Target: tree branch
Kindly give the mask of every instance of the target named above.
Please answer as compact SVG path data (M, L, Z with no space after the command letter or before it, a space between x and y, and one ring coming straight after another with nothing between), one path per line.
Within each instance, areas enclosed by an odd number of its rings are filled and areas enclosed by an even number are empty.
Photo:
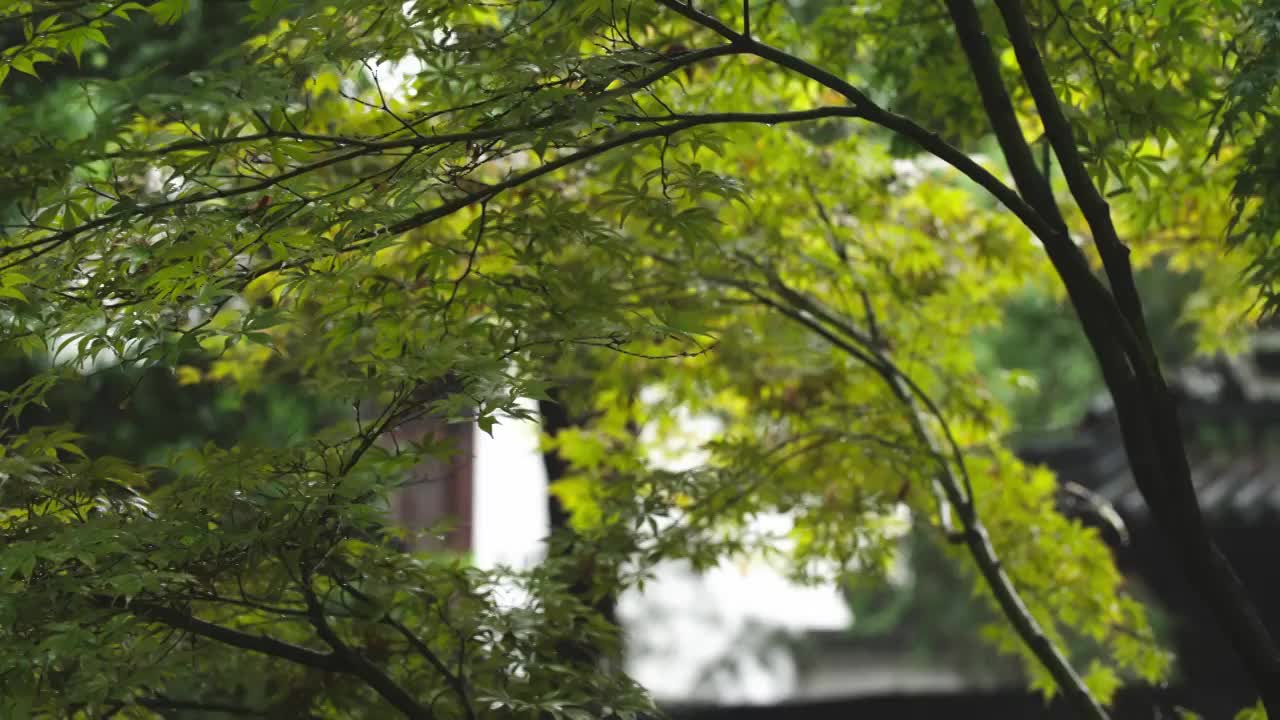
M970 64L984 107L1020 193L1048 223L1047 234L1031 228L1042 241L1051 262L1062 279L1109 385L1127 382L1133 373L1124 350L1139 350L1141 346L1110 294L1093 273L1083 254L1073 243L1048 181L1036 166L1034 156L1022 133L1015 110L1002 81L998 62L987 40L977 12L970 0L948 0L947 4L961 44Z
M136 705L150 709L163 710L184 710L205 713L217 713L245 717L257 717L264 718L269 717L269 713L248 707L224 703L180 700L159 695L155 696L139 698L121 704L126 705Z
M863 116L858 108L846 106L824 106L808 110L770 113L716 113L651 117L626 116L627 121L655 123L655 127L622 135L563 156L521 173L514 174L505 179L418 213L386 228L365 231L353 238L341 252L361 251L376 238L401 234L430 224L471 206L489 201L506 191L520 187L545 176L619 148L649 140L669 137L690 129L718 124L745 123L773 125L841 117L857 118ZM270 273L311 263L319 258L300 258L277 262L255 269L244 278L246 282ZM974 164L981 173L987 172ZM990 175L995 184L1000 182Z
M1109 297L1071 240L1046 180L1035 171L1034 162L1019 129L998 74L994 76L996 86L986 85L983 101L1003 99L1010 111L999 118L1003 125L1011 118L1016 135L998 133L1011 168L1030 158L1031 174L1016 168L1013 176L1027 205L968 156L910 120L885 111L843 79L791 55L738 34L714 18L672 0L657 0L660 4L766 59L803 75L845 96L869 121L898 132L971 178L983 178L981 184L1016 214L1042 241L1055 265L1074 279L1068 286L1088 306L1106 310ZM977 522L976 509L966 503L959 485L952 478L942 484L966 523L965 541L1006 614L1025 643L1035 653L1083 716L1106 719L1107 714L1068 662L1047 637L1030 614L998 562L984 530ZM1104 350L1111 372L1127 376L1129 369L1122 352L1111 335L1091 323L1085 326L1091 340ZM896 375L879 370L903 402L914 408L911 397ZM965 51L987 49L978 27L978 43L968 42ZM801 314L792 318L812 327L819 324Z
M317 633L334 651L323 653L265 636L246 633L200 619L187 611L134 600L126 604L122 599L98 597L96 602L103 607L130 612L142 619L152 621L233 647L273 657L300 665L328 672L352 675L360 678L407 717L416 720L429 720L435 716L387 676L344 643L334 634L322 612L313 591L306 587L309 618Z
M1111 218L1109 205L1095 186L1078 151L1071 126L1066 118L1034 41L1026 16L1018 0L997 0L996 4L1002 15L1024 80L1030 90L1050 144L1056 155L1070 191L1080 208L1091 230L1118 305L1139 337L1145 337L1147 333L1139 296L1134 281L1128 248L1120 239ZM1144 346L1153 365L1158 362L1148 341Z
M98 598L98 604L107 608L126 611L142 619L152 621L236 648L274 657L305 666L329 672L348 673L348 669L338 656L332 653L323 653L266 636L251 634L199 619L190 612L134 600L126 604L122 599Z
M1140 491L1183 560L1184 570L1206 596L1224 632L1243 661L1261 695L1271 717L1280 717L1280 651L1235 573L1202 524L1199 504L1190 474L1175 401L1169 391L1147 331L1130 261L1129 250L1119 237L1111 217L1109 206L1089 175L1036 44L1020 0L996 0L1023 75L1070 189L1091 229L1119 308L1138 335L1144 356L1132 360L1140 369L1140 394L1145 406L1130 422L1150 423L1155 441L1153 452L1162 472L1156 477L1138 478Z
M1005 153L1021 195L1006 185L966 154L934 133L908 118L891 112L874 103L866 94L842 78L786 52L741 35L714 18L674 0L655 0L660 4L718 34L743 50L790 70L844 96L861 113L855 116L892 131L912 141L922 150L945 162L987 191L1016 216L1044 244L1056 266L1073 278L1067 290L1087 295L1087 305L1102 307L1103 313L1115 302L1089 268L1087 261L1072 242L1046 181L1036 181L1039 176L1029 150L1019 153L1014 146ZM1007 106L1007 111L996 113L1001 125L995 129L1004 149L1005 140L1015 137L1025 147L1010 103L996 74L995 87L979 82L989 112L998 105ZM1117 351L1110 354L1113 367L1122 372L1126 363ZM1121 344L1131 344L1132 333L1120 329ZM1030 159L1030 173L1025 172L1024 157Z
M914 383L898 368L881 348L873 346L858 347L856 338L843 339L838 328L833 331L813 316L782 302L772 301L771 305L786 317L808 328L876 372L907 412L915 436L933 456L938 467L937 477L949 503L955 508L963 530L961 537L1001 610L1023 642L1046 668L1063 691L1084 716L1106 720L1108 715L1063 654L1046 634L1021 597L1011 578L1004 569L971 497L967 497L945 456L926 428L914 395L919 393L928 400Z
M475 720L476 716L465 679L448 668L440 658L425 642L402 623L394 619L390 614L386 612L379 621L396 630L425 661L442 676L456 695L468 720ZM358 600L367 603L373 603L371 598L344 580L333 578L336 583Z
M435 714L417 701L389 676L344 642L330 626L318 597L310 585L311 579L310 574L304 570L302 578L302 591L307 603L309 618L319 637L332 648L334 655L344 663L344 671L362 679L385 700L408 718L415 720L430 720Z
M1060 278L1098 362L1103 377L1115 400L1119 415L1131 421L1121 423L1122 438L1136 478L1158 477L1154 438L1150 428L1141 416L1139 374L1144 370L1142 345L1112 296L1093 273L1083 255L1069 239L1067 228L1047 180L1038 170L1032 153L1022 134L1016 114L1001 77L999 64L982 28L980 17L971 0L948 0L947 6L976 83L987 115L1020 191L1038 211L1049 218L1054 232L1041 238L1049 258Z
M497 140L516 133L547 128L567 118L564 113L553 113L517 126L480 127L465 131L385 140L372 140L271 130L267 132L243 137L179 142L151 151L127 151L139 157L200 148L214 148L224 145L261 139L288 138L336 143L342 141L353 148L238 187L218 189L145 205L131 206L27 242L0 248L0 258L28 250L32 252L0 266L0 271L12 268L44 254L54 247L90 231L102 228L116 222L175 208L228 199L271 189L286 181L338 164L395 150L416 150L465 143ZM602 94L591 101L597 103L647 87L683 67L712 58L743 52L741 48L731 45L721 45L662 58L663 67Z

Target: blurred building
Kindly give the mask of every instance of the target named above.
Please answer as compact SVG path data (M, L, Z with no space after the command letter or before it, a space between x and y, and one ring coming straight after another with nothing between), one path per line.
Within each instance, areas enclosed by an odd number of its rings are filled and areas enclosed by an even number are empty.
M410 531L405 547L414 550L443 549L459 552L471 552L473 545L474 426L469 423L446 423L437 418L427 417L406 423L381 438L378 443L384 447L408 446L432 436L445 442L456 450L445 457L433 457L417 465L401 487L391 498L391 519L398 526ZM428 531L443 525L449 529L442 536L431 535Z

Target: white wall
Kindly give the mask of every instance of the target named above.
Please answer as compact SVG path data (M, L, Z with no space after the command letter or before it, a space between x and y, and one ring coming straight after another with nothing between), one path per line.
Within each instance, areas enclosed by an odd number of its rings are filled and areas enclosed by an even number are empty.
M700 577L679 563L658 568L656 581L646 586L645 593L629 592L619 599L618 612L630 637L628 665L631 673L662 701L776 702L794 693L798 686L794 663L786 652L765 647L759 655L745 651L752 642L766 635L769 628L793 631L847 628L853 618L836 589L797 586L764 564L727 562ZM483 566L507 565L526 567L540 556L540 541L548 531L545 473L537 449L537 429L532 423L508 420L494 428L494 437L476 432L473 545L477 562ZM726 657L734 659L731 672L712 672L711 664Z

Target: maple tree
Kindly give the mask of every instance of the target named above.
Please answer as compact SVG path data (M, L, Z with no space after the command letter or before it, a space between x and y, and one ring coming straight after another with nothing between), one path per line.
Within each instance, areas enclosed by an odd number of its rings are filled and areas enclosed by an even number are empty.
M1025 377L979 373L973 340L1026 287L1050 288L1073 309L1114 399L1135 478L1174 555L1205 597L1274 717L1280 714L1280 655L1200 518L1173 403L1148 331L1132 268L1159 261L1202 277L1190 314L1202 350L1237 347L1259 306L1239 280L1251 268L1266 291L1272 232L1265 203L1272 92L1269 9L1228 2L1016 2L880 3L645 0L416 0L410 4L332 0L253 0L241 6L246 38L171 82L150 87L91 72L76 75L80 123L54 127L18 94L0 103L5 232L0 241L0 343L44 362L44 370L3 397L0 692L8 716L104 713L137 718L163 708L335 717L634 717L652 706L614 662L618 633L598 609L600 599L642 584L655 563L682 557L703 568L735 554L768 553L807 580L883 572L906 516L938 530L1006 621L985 636L1025 660L1037 687L1063 692L1084 717L1100 717L1119 684L1165 678L1170 663L1096 533L1056 512L1052 475L1020 464L1002 441L1011 427L1002 395ZM377 438L427 414L480 427L531 415L520 398L550 400L549 391L586 419L545 439L566 468L554 488L576 539L532 571L482 570L449 555L396 552L385 501L410 466L452 450L432 441L388 449ZM282 382L354 409L330 425L280 446L242 442L178 452L158 469L83 450L74 431L27 422L48 392L112 365L169 369L184 382L226 384L244 392ZM180 21L188 2L4 1L0 82L77 64L130 27ZM672 471L652 458L688 442L680 417L713 416L722 428L694 469ZM786 538L749 533L751 517L780 511L792 519ZM530 600L503 603L514 586Z

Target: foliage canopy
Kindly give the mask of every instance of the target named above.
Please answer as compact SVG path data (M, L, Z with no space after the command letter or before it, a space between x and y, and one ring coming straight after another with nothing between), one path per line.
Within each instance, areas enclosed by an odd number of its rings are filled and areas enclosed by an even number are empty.
M1126 419L1162 403L1158 364L1123 271L1157 261L1201 278L1186 315L1204 351L1235 347L1258 307L1239 282L1247 269L1271 267L1263 191L1273 95L1268 14L1233 2L947 2L947 8L911 2L608 0L411 1L261 0L235 4L214 51L167 81L114 74L108 50L129 34L182 22L191 1L6 0L0 3L4 233L0 238L0 344L42 362L42 371L4 397L0 482L0 702L7 717L237 706L275 717L600 717L648 711L645 694L611 664L572 660L565 642L613 649L617 632L591 608L593 596L641 584L657 561L684 557L703 567L738 553L767 553L810 580L883 571L907 510L976 561L975 587L1010 619L985 633L999 647L1024 658L1039 688L1064 690L1094 715L1122 682L1165 678L1170 664L1098 536L1054 510L1054 478L1019 463L1007 447L1009 393L1027 392L1024 372L984 373L974 343L1029 286L1072 301ZM385 502L411 465L451 450L432 441L388 449L377 438L425 414L480 426L529 415L519 398L544 398L551 387L592 411L590 422L546 440L573 464L556 488L582 541L530 572L484 571L451 556L397 552ZM149 466L83 448L74 431L32 422L48 393L115 366L151 368L245 393L282 384L352 409L323 428L276 443L207 444ZM662 470L650 458L679 444L687 413L713 415L723 427L693 470ZM1129 448L1169 473L1179 449L1157 420ZM1155 510L1197 526L1174 482L1142 485ZM744 533L751 516L778 511L795 519L785 539ZM74 108L75 122L50 124L40 82ZM598 583L584 595L565 575L589 557ZM1234 219L1254 251L1223 252ZM515 585L528 601L501 602ZM1200 558L1194 538L1178 552Z

